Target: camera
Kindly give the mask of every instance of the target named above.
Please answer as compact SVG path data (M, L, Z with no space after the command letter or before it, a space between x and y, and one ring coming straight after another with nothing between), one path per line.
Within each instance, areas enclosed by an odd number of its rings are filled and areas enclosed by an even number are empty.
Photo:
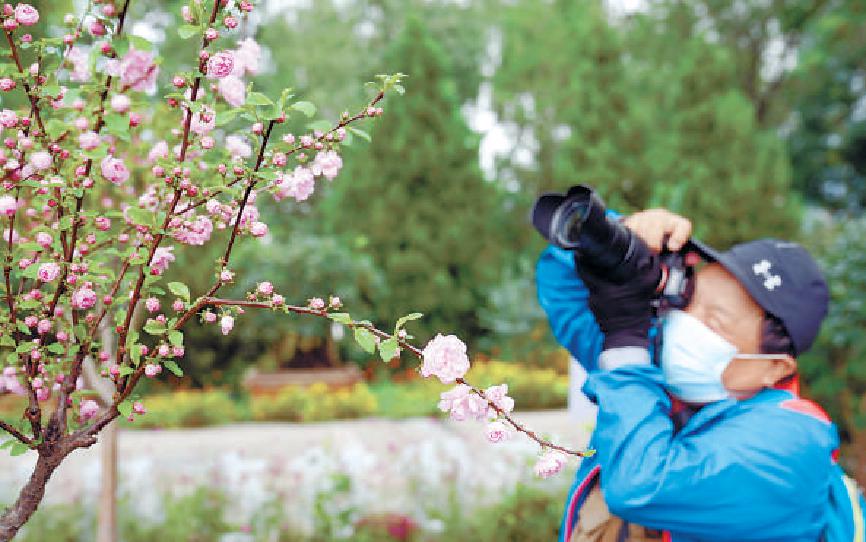
M540 196L533 207L531 219L534 226L549 242L561 248L575 251L576 259L583 265L589 265L615 283L622 283L648 273L658 285L655 304L658 309L685 308L688 304L694 289L694 261L692 241L686 244L682 250L675 252L664 251L656 255L644 242L609 213L602 201L590 186L578 185L570 188L566 194L550 193Z

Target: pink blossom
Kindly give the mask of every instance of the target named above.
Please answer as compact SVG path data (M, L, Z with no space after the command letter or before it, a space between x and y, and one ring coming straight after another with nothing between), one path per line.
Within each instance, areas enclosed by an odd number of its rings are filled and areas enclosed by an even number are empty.
M214 313L209 311L205 311L203 315L204 321L208 323L212 323L216 322L218 316Z
M177 299L173 302L172 307L174 311L179 312L184 310L186 306L184 302L179 299Z
M232 271L228 270L222 270L220 273L220 281L223 282L229 282L234 279L234 274Z
M9 109L5 109L0 112L0 125L6 128L12 128L16 126L18 122L18 118L17 114L13 111Z
M155 252L150 266L159 274L163 274L166 270L171 262L175 261L175 257L172 251L173 251L174 247L158 247Z
M37 326L37 330L39 334L44 334L51 330L53 324L51 320L47 319L43 319L38 322Z
M564 466L567 460L567 456L564 453L557 450L547 450L538 460L534 467L534 471L536 475L542 478L548 478L560 472Z
M36 234L36 240L37 244L38 244L44 248L49 248L52 243L52 236L45 232L40 232Z
M316 310L320 310L325 308L325 303L323 299L319 298L311 298L309 301L309 307Z
M87 151L92 150L98 147L100 143L100 137L97 133L92 131L88 131L80 134L78 139L79 145L83 150Z
M500 420L496 420L489 423L486 428L486 438L492 443L498 443L508 439L511 435L511 432L506 424Z
M265 236L268 232L268 227L266 223L259 221L255 221L250 227L250 232L252 236L259 238Z
M185 22L190 23L194 22L194 18L192 14L191 8L187 5L181 6L181 13L182 17Z
M284 296L283 296L279 294L274 294L271 300L273 305L276 306L281 306L284 302L285 301Z
M151 52L135 50L131 48L120 61L117 67L120 75L121 85L124 87L129 87L136 91L149 92L155 90L157 76L160 68L154 63L154 57Z
M221 331L223 335L227 335L233 329L234 323L234 318L229 315L224 315L220 320L220 325Z
M167 357L170 355L171 351L169 345L165 344L161 344L157 349L157 354L162 357Z
M205 105L200 111L194 113L190 125L191 132L192 131L200 136L206 135L216 127L216 115L213 109Z
M0 91L7 92L13 90L17 86L15 81L13 79L6 77L0 79Z
M79 47L74 45L68 52L66 58L72 63L73 67L72 71L70 74L70 80L74 82L86 82L90 80L91 76L90 71L88 54Z
M225 145L226 149L232 157L250 158L252 152L252 148L242 137L234 135L226 136Z
M234 54L230 51L220 51L210 57L207 63L207 74L208 78L222 78L231 74L234 66Z
M448 412L452 420L459 421L463 421L467 419L485 419L487 410L487 404L485 400L476 394L472 392L471 387L465 384L459 384L451 390L440 394L440 400L437 406L444 412Z
M154 297L150 297L145 300L145 306L147 311L151 313L157 312L160 307L160 303L158 299Z
M129 179L130 173L124 161L109 155L101 161L101 171L103 176L109 181L116 185L122 184Z
M508 388L508 384L502 384L487 388L484 393L486 398L494 404L504 413L509 413L513 411L514 405L514 401L512 397L507 396ZM491 417L495 417L498 413L491 407L489 414Z
M109 218L105 217L97 217L94 222L97 229L101 231L108 231L111 227L111 222Z
M31 328L36 326L38 321L38 317L34 315L30 315L26 317L24 321L26 326L30 328Z
M246 86L242 80L238 77L233 75L229 75L219 80L218 85L218 91L228 104L234 107L240 107L244 105L246 98Z
M183 346L172 346L172 355L175 357L183 357L185 352L185 350Z
M145 365L144 374L149 378L154 378L162 372L162 367L158 364L149 363Z
M60 266L56 263L50 262L39 265L37 273L38 278L43 282L50 282L55 280L59 277L61 270Z
M36 390L36 396L38 401L43 402L49 400L51 396L51 389L46 387Z
M94 306L97 300L97 295L91 288L85 285L74 292L71 297L71 302L74 309L85 310Z
M272 282L265 281L258 284L257 287L258 292L264 295L272 295L274 288Z
M0 196L0 214L8 216L14 215L17 209L17 202L14 196L8 195ZM3 236L6 238L3 240L8 240L8 236Z
M438 377L441 382L448 384L465 375L469 368L469 361L466 352L466 345L457 337L453 335L444 336L439 334L426 345L423 351L423 363L421 369L422 376L427 377L433 375Z
M158 159L166 159L169 154L169 150L167 142L165 140L161 140L154 145L149 152L148 156L148 160L152 162Z
M17 371L15 367L7 367L3 369L2 377L0 377L0 390L4 387L9 392L13 394L22 396L26 394L26 391L20 382L17 376Z
M288 196L293 198L297 201L304 201L310 197L314 191L315 187L315 179L311 170L302 166L297 166L293 172L287 176L283 177L282 182L278 184L279 189L278 193L279 199Z
M175 239L182 243L190 245L202 245L210 239L213 229L213 222L206 216L197 216L194 221L185 220L175 228L172 235Z
M136 400L133 404L133 411L135 414L142 415L146 414L147 411L145 407L141 402L137 401Z
M311 166L311 168L314 175L322 175L329 180L333 180L338 174L343 164L341 157L333 150L318 152Z
M131 105L131 100L127 95L123 94L116 94L111 97L110 105L113 110L119 113L126 113L129 109Z
M79 409L80 417L80 421L83 422L87 421L94 417L99 411L99 406L97 402L91 399L86 399L81 402Z
M259 74L259 61L261 54L261 48L257 42L251 38L246 38L238 43L238 47L234 53L234 65L232 75L240 77L244 76L247 72L253 75Z
M53 165L53 160L49 152L43 151L39 151L32 154L30 162L36 170L41 171L49 168Z
M19 4L15 7L15 19L20 25L29 26L36 24L39 19L39 14L37 9L28 4Z

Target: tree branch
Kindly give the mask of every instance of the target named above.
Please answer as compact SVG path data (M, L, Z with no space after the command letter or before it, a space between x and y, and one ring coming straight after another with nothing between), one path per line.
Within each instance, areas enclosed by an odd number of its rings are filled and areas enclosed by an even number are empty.
M21 442L29 446L33 445L32 444L32 440L28 437L23 434L15 428L6 422L0 419L0 429L4 430Z

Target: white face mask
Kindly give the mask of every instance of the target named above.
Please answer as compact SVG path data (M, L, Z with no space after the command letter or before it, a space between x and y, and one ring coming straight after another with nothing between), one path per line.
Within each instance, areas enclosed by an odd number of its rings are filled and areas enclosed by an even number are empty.
M665 315L662 331L662 339L661 366L668 389L673 394L684 401L698 403L718 402L731 396L722 383L722 373L737 353L735 346L713 331L698 319L681 310L672 310Z

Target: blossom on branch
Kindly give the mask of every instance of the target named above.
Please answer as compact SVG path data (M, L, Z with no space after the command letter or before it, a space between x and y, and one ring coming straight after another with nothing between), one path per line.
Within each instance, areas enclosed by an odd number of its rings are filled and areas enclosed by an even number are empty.
M445 384L452 383L458 378L462 378L468 370L470 365L466 351L466 345L457 337L453 335L444 336L438 333L435 338L431 340L423 350L423 363L421 369L421 373L423 377L436 376Z

